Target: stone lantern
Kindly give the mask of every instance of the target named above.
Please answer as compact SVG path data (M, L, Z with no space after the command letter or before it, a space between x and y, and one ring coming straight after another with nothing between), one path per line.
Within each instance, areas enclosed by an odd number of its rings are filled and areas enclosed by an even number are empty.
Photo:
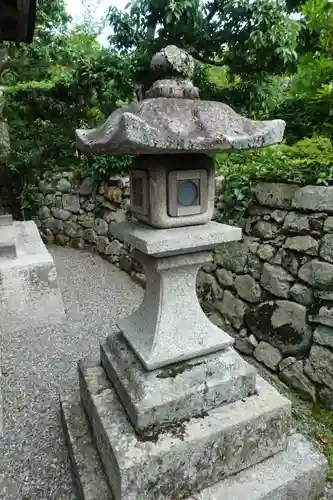
M143 101L115 111L103 125L95 130L77 130L77 146L83 151L104 154L128 154L134 156L130 177L133 221L113 225L113 235L134 248L134 256L144 265L147 281L144 299L138 309L128 317L119 319L117 331L112 332L101 346L101 357L96 362L84 360L79 363L80 398L84 414L75 394L63 395L61 403L65 432L69 440L72 465L79 489L79 498L87 500L168 500L173 499L202 500L250 500L317 499L324 486L327 462L302 436L290 435L291 411L290 403L256 374L255 370L233 349L233 338L209 321L201 308L196 295L196 275L202 265L212 260L212 252L216 246L241 239L241 229L213 222L215 181L213 155L218 152L258 148L282 141L285 124L282 120L256 122L241 117L225 104L199 100L199 93L190 80L194 69L193 58L172 45L152 57L151 66L154 82Z

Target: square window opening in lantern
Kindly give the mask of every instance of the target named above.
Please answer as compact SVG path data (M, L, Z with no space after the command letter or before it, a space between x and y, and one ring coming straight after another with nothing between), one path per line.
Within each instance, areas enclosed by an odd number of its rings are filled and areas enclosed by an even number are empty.
M207 171L204 169L200 169L196 170L182 170L170 172L168 182L168 212L170 217L178 217L196 215L203 213L207 210L207 201L208 179Z
M131 208L133 212L143 215L148 215L149 208L148 191L148 175L146 171L142 170L135 170L131 172L130 189Z

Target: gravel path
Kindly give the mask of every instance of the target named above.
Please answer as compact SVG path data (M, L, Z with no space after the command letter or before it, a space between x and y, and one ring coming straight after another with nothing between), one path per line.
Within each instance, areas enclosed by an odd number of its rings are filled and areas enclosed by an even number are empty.
M70 471L59 420L59 393L69 388L78 388L76 366L79 359L88 355L98 355L99 340L103 340L119 316L128 314L140 301L143 293L141 287L133 283L129 277L98 256L68 248L52 247L51 251L56 264L68 318L66 322L56 326L51 326L15 333L2 340L2 363L4 411L4 422L3 437L0 441L0 497L4 500L74 500Z

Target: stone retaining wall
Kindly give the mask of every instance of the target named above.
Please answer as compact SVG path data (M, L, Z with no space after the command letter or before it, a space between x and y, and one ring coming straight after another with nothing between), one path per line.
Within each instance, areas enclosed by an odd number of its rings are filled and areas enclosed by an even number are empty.
M254 193L254 200L244 221L244 237L242 242L229 244L216 251L213 264L202 270L198 277L198 292L202 299L203 306L212 321L231 333L236 339L236 348L242 353L253 356L271 370L277 373L281 380L293 387L303 396L314 401L319 399L327 406L333 408L333 187L311 186L300 188L294 185L264 183L257 186Z
M301 188L295 185L275 184L260 184L255 188L254 199L243 222L244 237L242 242L225 245L215 252L213 263L205 265L198 275L197 290L202 306L212 321L235 337L235 346L243 354L253 356L306 398L322 401L325 405L333 408L333 187L310 186ZM39 186L44 198L44 206L39 210L37 223L45 242L84 248L93 248L144 285L145 278L141 265L132 259L130 251L111 235L110 224L129 219L129 185L127 177L113 176L107 181L96 182L90 177L77 182L70 173L52 175L46 173ZM221 204L221 195L216 203Z
M78 180L74 178L72 173L53 174L46 172L39 184L39 190L43 197L43 205L40 209L36 218L36 222L43 238L46 243L55 243L59 245L70 245L78 249L93 248L106 257L113 263L118 263L123 247L121 243L112 236L109 228L112 223L124 221L128 218L129 196L129 179L120 175L111 176L107 181L96 181L91 177L87 177L83 180Z

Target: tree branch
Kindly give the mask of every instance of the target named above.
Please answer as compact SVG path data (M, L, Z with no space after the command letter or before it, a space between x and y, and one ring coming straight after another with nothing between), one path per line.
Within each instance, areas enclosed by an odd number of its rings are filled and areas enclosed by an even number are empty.
M199 55L196 54L192 56L200 62L207 65L210 65L218 67L222 67L226 65L225 61L216 61L204 58Z

